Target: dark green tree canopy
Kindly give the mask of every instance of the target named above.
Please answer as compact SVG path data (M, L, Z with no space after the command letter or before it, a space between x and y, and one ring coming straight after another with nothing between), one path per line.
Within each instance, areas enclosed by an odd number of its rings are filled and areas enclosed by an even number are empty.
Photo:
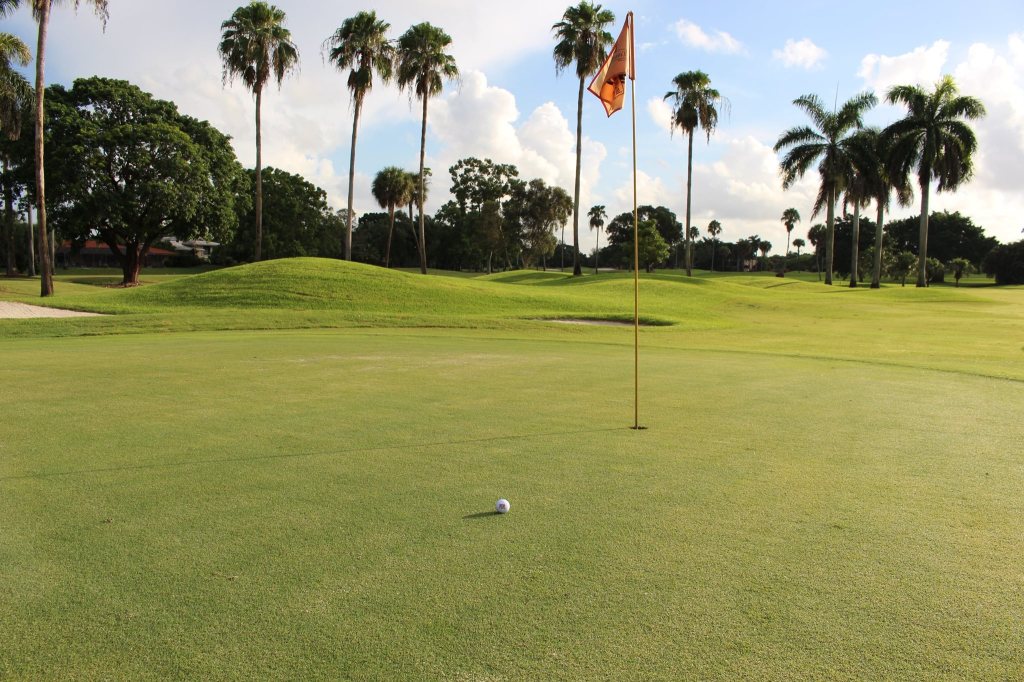
M959 213L946 211L931 213L929 217L929 231L928 254L944 263L949 262L956 258L964 258L978 266L983 258L999 243L995 238L986 236L983 228L974 224L970 218ZM919 219L914 217L887 222L885 229L886 235L892 249L898 252L906 251L918 254L918 235Z
M341 255L340 236L344 228L344 211L335 211L328 205L326 191L301 176L272 167L263 168L265 241L263 257L267 259L307 256L324 257L337 257ZM244 203L238 217L238 234L227 253L237 260L245 260L251 253L254 237L253 205ZM254 171L248 170L249 181L254 181Z
M522 241L523 258L528 265L553 253L557 243L554 236L554 231L566 222L572 214L573 206L572 198L560 187L547 185L543 180L535 179L528 182L516 182L513 188L512 197L505 211L506 222Z
M637 208L638 221L653 221L660 236L670 247L683 239L683 228L673 211L663 206L642 205ZM606 229L610 245L633 243L633 215L631 211L617 215L609 224Z
M70 90L58 85L48 89L46 160L54 221L65 235L99 236L122 258L126 284L137 282L139 259L157 239L172 235L182 239L202 237L223 240L232 234L237 222L235 213L241 190L250 187L227 136L206 123L179 113L173 103L156 99L126 81L95 77L77 80Z

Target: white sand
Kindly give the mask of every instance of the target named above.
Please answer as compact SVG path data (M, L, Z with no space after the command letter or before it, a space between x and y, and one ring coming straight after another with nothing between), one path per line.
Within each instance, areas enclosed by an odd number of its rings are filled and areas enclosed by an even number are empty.
M78 317L97 316L97 313L92 313L37 306L15 302L0 301L0 319Z

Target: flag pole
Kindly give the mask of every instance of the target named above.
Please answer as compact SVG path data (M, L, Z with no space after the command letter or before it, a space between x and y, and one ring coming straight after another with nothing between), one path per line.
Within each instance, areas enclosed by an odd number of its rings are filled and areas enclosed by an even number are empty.
M637 146L636 123L635 88L635 75L631 80L632 147L633 155L633 206L634 228L634 421L633 430L639 430L645 428L640 426L639 419L639 259L637 189ZM626 19L629 23L630 41L630 63L635 70L632 51L635 39L633 21L633 13L629 12Z

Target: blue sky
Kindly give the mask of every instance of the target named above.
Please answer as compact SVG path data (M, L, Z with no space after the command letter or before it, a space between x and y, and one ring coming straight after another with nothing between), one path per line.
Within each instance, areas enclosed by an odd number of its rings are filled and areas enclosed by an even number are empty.
M666 204L683 219L686 144L680 135L670 136L661 99L679 72L701 68L732 105L710 142L696 141L692 224L704 229L713 217L722 223L727 240L759 234L784 251L785 233L778 218L786 207L795 206L805 218L793 236L803 235L812 223L813 177L783 193L772 146L783 129L806 122L791 100L813 92L829 102L871 89L880 94L893 83L933 83L944 73L954 74L964 93L981 97L990 114L976 126L981 146L975 180L954 195L932 196L935 210L961 210L1003 241L1020 239L1024 218L1024 9L1019 2L860 2L852 9L814 0L778 3L681 3L646 0L630 7L604 4L616 14L614 35L629 8L637 15L637 112L641 203ZM525 0L509 5L458 0L423 3L395 0L376 6L377 15L391 23L395 38L414 22L429 21L448 30L463 78L430 103L427 158L437 178L430 204L434 209L447 198L447 168L459 158L472 155L517 164L524 177L541 177L572 191L577 83L571 73L555 75L550 28L567 6L559 2ZM111 0L111 16L105 32L89 9L59 8L50 32L47 81L69 83L76 77L94 75L124 78L231 133L243 164L254 160L253 98L239 85L224 87L216 51L220 22L229 16L239 1ZM319 46L342 21L368 5L344 0L279 0L302 56L301 70L264 99L264 163L300 173L327 190L333 206L342 207L346 196L351 113L343 76L323 63ZM368 98L357 150L356 210L377 211L368 191L373 174L388 164L416 168L419 137L418 109L392 87L377 86ZM629 111L606 118L597 100L587 94L584 103L584 166L582 207L602 202L612 215L630 209ZM4 26L34 46L34 26L24 9ZM870 114L869 122L883 125L897 118L899 111L882 105ZM595 238L584 227L580 241L588 248Z

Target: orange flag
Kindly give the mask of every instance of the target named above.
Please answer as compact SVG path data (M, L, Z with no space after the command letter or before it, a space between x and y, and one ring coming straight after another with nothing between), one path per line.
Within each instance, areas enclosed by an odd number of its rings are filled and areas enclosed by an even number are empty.
M635 80L633 21L633 13L629 12L619 36L601 67L587 89L602 101L608 116L621 109L624 104L626 78Z

